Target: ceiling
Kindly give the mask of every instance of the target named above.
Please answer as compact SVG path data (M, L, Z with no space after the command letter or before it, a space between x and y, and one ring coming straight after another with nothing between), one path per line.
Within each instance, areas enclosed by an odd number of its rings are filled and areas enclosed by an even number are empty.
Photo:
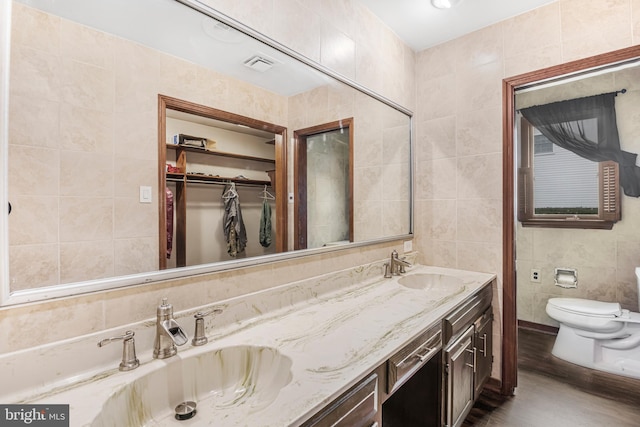
M521 14L557 0L463 0L455 7L451 9L440 10L432 6L430 0L360 0L364 4L386 24L406 43L417 52L456 38L501 21Z
M316 70L261 42L174 0L15 0L27 5L73 21L144 45L250 83L284 96L291 96L325 84L331 79ZM273 62L273 72L260 72L243 65L247 59L257 55Z
M174 0L60 0L16 0L31 6L140 43L246 81L285 96L290 96L327 83L326 77L297 61L293 61L284 54L202 14L198 13ZM360 0L414 50L419 51L458 37L557 0L462 0L455 8L444 10L434 8L428 0ZM274 62L274 72L257 72L242 65L246 59L257 54Z

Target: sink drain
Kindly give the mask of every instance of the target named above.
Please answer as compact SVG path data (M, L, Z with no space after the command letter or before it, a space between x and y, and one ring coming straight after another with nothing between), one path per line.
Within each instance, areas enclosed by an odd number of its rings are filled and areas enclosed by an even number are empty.
M196 403L192 401L183 402L176 406L175 411L175 418L178 420L187 420L195 416L196 412Z

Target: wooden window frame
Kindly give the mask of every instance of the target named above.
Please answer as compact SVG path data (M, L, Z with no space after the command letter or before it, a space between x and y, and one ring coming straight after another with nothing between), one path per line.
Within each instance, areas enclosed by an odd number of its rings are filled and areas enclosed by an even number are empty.
M617 221L621 219L619 172L618 164L613 161L598 162L598 215L573 215L535 214L534 203L534 186L533 182L534 170L534 138L533 133L534 127L525 118L521 118L521 150L520 167L518 171L518 219L524 227L567 228L594 229L605 229L610 230Z

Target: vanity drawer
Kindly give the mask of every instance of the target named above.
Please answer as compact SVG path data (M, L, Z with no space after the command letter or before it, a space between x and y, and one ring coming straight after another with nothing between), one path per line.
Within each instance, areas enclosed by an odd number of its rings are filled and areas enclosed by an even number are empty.
M368 377L357 384L344 394L335 400L308 421L303 424L303 427L369 427L376 425L375 418L378 408L378 378L377 374L373 374Z
M470 298L461 306L444 319L443 326L444 339L443 344L446 345L451 339L467 329L469 325L476 321L492 303L492 284L488 284L479 292Z
M435 355L442 347L442 342L441 338L442 334L440 323L437 323L426 330L395 354L388 360L387 379L387 392L390 394L409 378Z

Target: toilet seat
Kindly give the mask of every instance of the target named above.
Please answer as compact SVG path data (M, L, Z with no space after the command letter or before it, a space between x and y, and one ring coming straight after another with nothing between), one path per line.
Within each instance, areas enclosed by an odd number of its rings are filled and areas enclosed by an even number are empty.
M559 310L572 314L587 316L609 318L614 318L622 316L623 311L619 303L605 302L584 299L576 298L549 298L548 304Z
M580 330L582 334L588 335L594 338L615 338L624 336L625 320L623 317L623 311L618 303L610 303L574 298L550 298L547 303L546 310L547 314L553 319L559 322Z

